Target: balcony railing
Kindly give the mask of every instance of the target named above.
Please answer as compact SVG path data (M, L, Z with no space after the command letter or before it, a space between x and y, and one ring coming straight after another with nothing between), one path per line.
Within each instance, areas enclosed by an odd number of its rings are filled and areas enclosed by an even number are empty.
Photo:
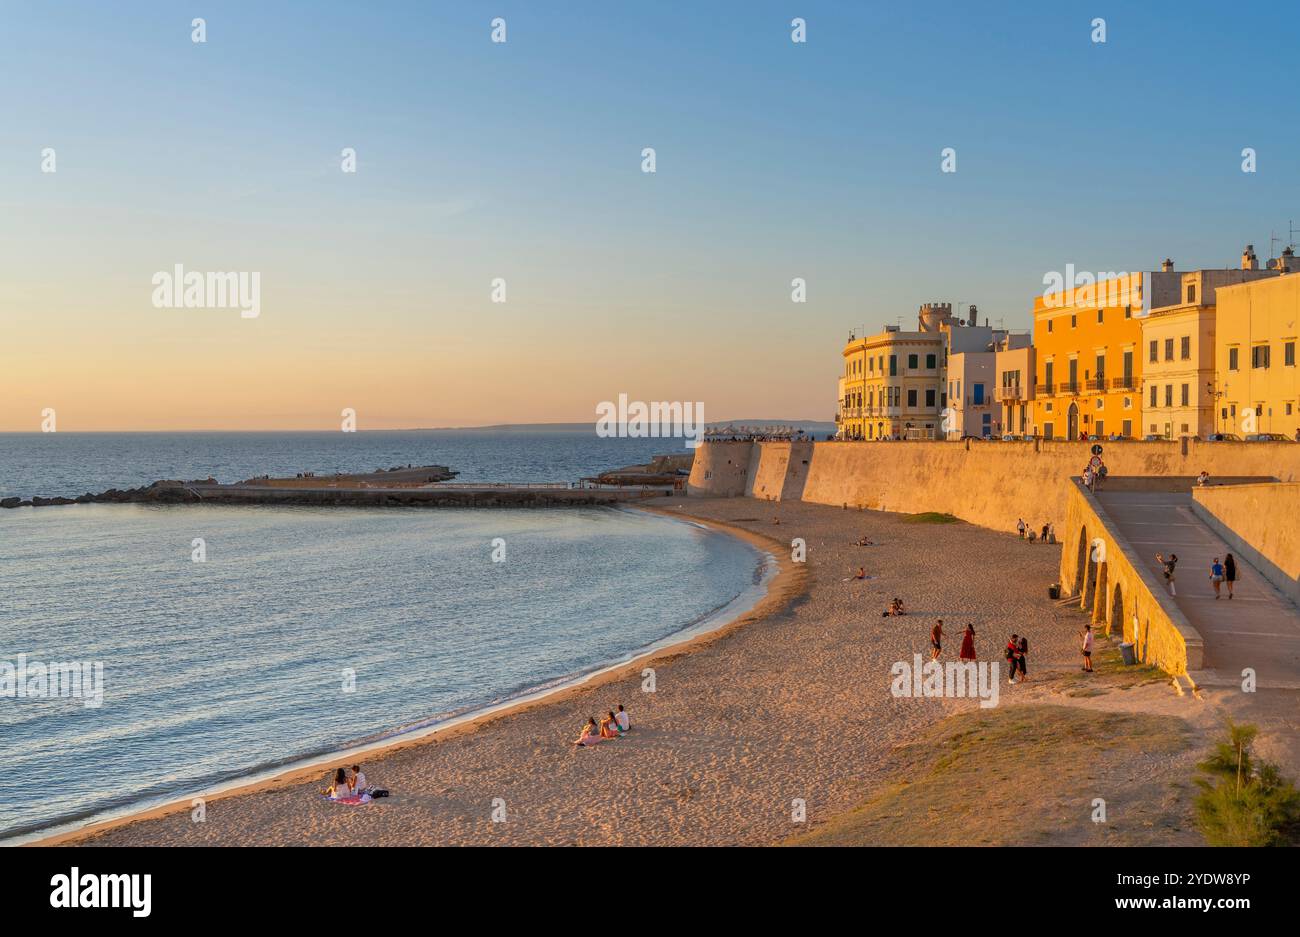
M1017 383L1012 385L1001 385L996 388L995 392L997 400L1016 400L1023 399L1024 395L1022 386Z
M1132 375L1126 377L1114 378L1110 379L1110 388L1116 390L1136 390L1136 380Z
M1088 379L1083 382L1083 387L1086 392L1104 392L1107 386L1105 376L1096 377Z

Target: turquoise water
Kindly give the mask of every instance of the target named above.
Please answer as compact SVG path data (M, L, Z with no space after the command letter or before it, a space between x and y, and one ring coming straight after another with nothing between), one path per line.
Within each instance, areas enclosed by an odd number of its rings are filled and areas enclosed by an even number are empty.
M0 786L0 836L12 836L195 793L235 777L428 725L613 663L753 596L765 559L758 551L731 538L662 517L615 509L488 510L102 505L0 511L0 665L24 653L33 662L98 662L103 666L103 703L94 708L75 698L0 698L0 761L10 782ZM194 538L204 540L206 561L193 562ZM496 538L504 540L504 562L492 561Z

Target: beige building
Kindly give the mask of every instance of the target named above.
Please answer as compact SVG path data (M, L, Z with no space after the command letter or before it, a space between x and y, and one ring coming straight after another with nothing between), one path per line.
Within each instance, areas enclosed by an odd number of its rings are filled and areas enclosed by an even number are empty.
M995 396L999 409L999 419L1003 433L1020 436L1037 436L1033 413L1035 393L1036 371L1035 349L1028 341L1028 335L1018 344L1013 341L1017 336L1008 336L995 351Z
M1277 276L1276 269L1260 270L1251 245L1243 253L1240 270L1210 269L1182 273L1176 303L1152 309L1142 320L1142 434L1171 439L1188 436L1204 438L1220 430L1215 410L1216 296L1221 288Z
M1296 261L1289 247L1277 265L1278 271L1289 274L1220 288L1217 295L1217 320L1214 338L1215 360L1212 394L1219 431L1244 436L1256 433L1278 433L1294 438L1300 426L1300 378L1296 362L1297 337L1300 333L1300 273L1293 273Z
M990 438L1017 432L1014 413L1010 422L1005 419L1003 396L999 391L998 360L1001 354L1030 352L1030 337L1028 333L1010 334L1005 331L974 326L954 331L951 337L954 346L960 347L962 337L968 347L978 340L983 346L978 350L960 351L949 355L946 382L948 404L944 423L947 439L957 439L966 436ZM1026 414L1022 407L1021 416Z

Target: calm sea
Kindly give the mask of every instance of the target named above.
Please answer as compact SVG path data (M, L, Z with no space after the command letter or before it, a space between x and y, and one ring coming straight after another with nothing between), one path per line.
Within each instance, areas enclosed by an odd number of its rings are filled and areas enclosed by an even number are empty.
M497 510L105 505L0 510L0 688L5 664L82 662L103 667L103 705L70 698L0 698L0 763L14 783L0 785L0 838L91 820L194 793L259 771L416 729L599 669L691 628L702 628L757 600L765 557L743 543L682 522L624 509ZM357 470L410 462L444 462L478 480L565 480L667 451L664 441L466 434L441 439L415 434L259 434L6 436L0 453L0 473L9 492L55 494L139 484L161 477L215 476L229 481L263 472ZM202 540L204 560L195 562L195 540Z

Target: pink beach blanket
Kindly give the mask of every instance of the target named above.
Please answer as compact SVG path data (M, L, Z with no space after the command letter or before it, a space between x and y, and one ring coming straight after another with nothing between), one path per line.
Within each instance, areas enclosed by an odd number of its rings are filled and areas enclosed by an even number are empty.
M367 793L360 795L353 795L342 798L332 798L327 795L325 797L326 800L336 804L349 805L362 805L372 803L372 798Z

